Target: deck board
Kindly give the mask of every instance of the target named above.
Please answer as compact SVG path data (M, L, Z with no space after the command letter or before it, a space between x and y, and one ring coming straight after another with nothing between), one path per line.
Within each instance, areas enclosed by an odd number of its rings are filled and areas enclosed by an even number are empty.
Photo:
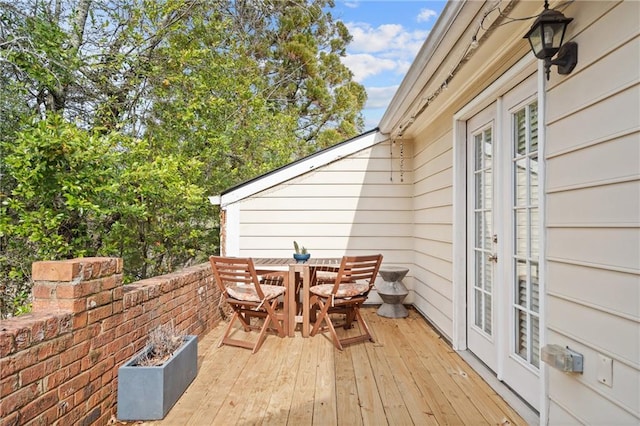
M493 424L526 425L525 421L469 367L459 355L411 308L409 318L390 319L377 316L375 308L364 308L363 313L377 342L356 343L340 351L334 348L330 339L325 334L303 339L298 332L294 338L279 338L272 335L268 336L259 352L253 356L249 350L228 346L216 347L226 324L221 324L199 341L199 369L197 377L163 421L143 423L149 425L289 425L406 425ZM339 329L338 334L353 332Z

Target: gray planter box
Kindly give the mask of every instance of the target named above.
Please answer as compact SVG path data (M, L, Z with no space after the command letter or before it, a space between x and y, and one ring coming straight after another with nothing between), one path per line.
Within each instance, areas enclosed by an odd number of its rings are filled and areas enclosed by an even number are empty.
M156 420L163 419L195 377L197 372L197 336L191 335L185 337L184 344L167 362L160 366L137 366L137 361L148 352L150 348L146 348L120 367L118 371L117 416L118 420Z

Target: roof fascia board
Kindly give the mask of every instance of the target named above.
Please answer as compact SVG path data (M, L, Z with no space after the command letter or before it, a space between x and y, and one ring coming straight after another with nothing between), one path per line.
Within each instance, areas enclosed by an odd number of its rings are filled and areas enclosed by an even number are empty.
M385 112L379 124L380 130L385 133L390 133L408 113L411 107L437 72L440 64L432 63L432 59L438 50L443 49L450 54L458 39L467 29L484 5L484 1L449 1L419 52Z
M292 179L330 163L341 159L352 154L375 145L388 139L388 136L377 131L364 134L349 141L319 152L299 161L258 178L249 182L221 195L209 197L211 203L223 207L246 198L284 182Z

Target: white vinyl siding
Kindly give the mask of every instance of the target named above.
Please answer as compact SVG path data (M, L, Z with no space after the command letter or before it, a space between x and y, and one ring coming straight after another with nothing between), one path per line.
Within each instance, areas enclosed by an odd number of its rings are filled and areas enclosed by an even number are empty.
M547 308L547 341L571 348L584 355L584 374L568 375L549 367L549 424L568 421L596 424L640 424L640 80L640 3L633 1L620 2L576 2L563 12L568 16L580 16L580 28L573 28L580 51L578 67L571 76L560 82L552 77L547 94L546 136ZM613 379L610 386L599 383L597 375L600 354L613 359Z
M238 209L237 238L239 242L239 255L258 257L291 257L293 250L293 240L305 246L313 257L337 257L347 254L383 253L384 263L412 268L413 201L410 195L412 176L410 165L410 147L404 147L402 160L398 143L384 142L318 168L234 203L234 208ZM410 272L404 281L408 288L412 289ZM405 300L409 304L412 298L411 293ZM374 294L370 302L378 302Z
M426 143L423 139L413 141L415 154L413 161L414 167L414 223L415 265L412 266L414 275L414 304L447 338L452 339L453 316L452 295L453 265L452 227L453 219L453 184L452 175L453 158L451 129L446 128L445 132L437 138L428 138Z

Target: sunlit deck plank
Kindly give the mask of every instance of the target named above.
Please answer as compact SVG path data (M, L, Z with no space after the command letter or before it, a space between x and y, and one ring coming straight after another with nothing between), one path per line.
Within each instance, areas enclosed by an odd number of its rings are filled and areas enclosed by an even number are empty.
M444 425L457 424L464 424L456 413L446 396L442 391L431 371L443 368L436 358L430 357L423 358L417 353L411 341L417 339L413 333L407 333L408 329L408 319L403 319L402 327L399 328L394 340L399 348L400 355L406 366L423 395L424 399L429 402L432 411L438 424ZM428 346L438 345L439 342L431 336L422 336L419 340L420 345Z
M411 418L412 423L418 425L438 425L429 401L424 398L422 393L403 360L399 351L399 347L395 344L394 340L388 337L395 336L399 333L399 321L390 321L377 316L371 316L370 326L378 330L376 337L378 345L384 348L385 356L390 367L393 369L392 376L397 386L398 391Z
M315 389L317 369L316 367L319 349L321 345L325 343L323 339L311 338L304 339L298 335L293 339L303 339L304 343L297 377L288 420L288 425L311 425L313 420L313 407L315 395Z
M217 343L226 324L221 324L199 341L199 370L196 379L163 421L146 423L150 425L188 425L267 424L290 425L429 424L436 425L459 424L526 424L462 359L426 322L416 311L410 310L409 318L393 319L378 317L374 308L365 308L363 313L375 336L377 343L359 343L338 351L327 336L279 338L270 334L257 355L246 349L225 346L218 348ZM338 329L339 334L354 332Z
M324 426L337 425L336 388L336 383L334 365L334 352L332 346L324 344L320 346L318 353L314 402L313 424Z
M372 343L360 344L348 346L353 359L354 371L357 378L356 382L360 403L360 408L364 425L373 425L380 424L380 420L386 417L379 390L377 387L374 375L376 374L369 360L365 346Z
M277 371L277 376L273 384L273 389L270 396L269 404L262 421L262 425L283 425L287 423L292 404L292 401L295 390L296 380L301 368L307 368L300 365L304 339L290 339L288 340L283 340L287 344L284 350L285 356Z
M343 351L336 351L335 356L336 394L337 416L341 424L357 426L362 425L362 417L360 413L358 393L356 382L357 382L350 350L348 347Z

